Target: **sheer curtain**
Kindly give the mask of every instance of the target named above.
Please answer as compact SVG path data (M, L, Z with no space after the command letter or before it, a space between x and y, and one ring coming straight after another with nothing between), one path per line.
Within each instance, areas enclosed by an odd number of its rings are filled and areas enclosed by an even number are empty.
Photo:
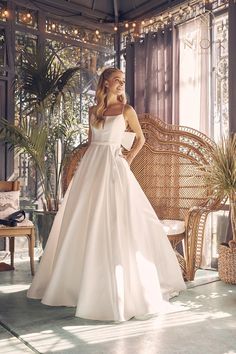
M194 128L210 136L210 58L211 54L210 49L209 19L204 15L204 22L202 18L197 18L179 26L179 39L180 43L179 48L179 56L181 65L179 67L179 75L180 79L179 84L179 124ZM212 229L213 225L211 216L209 216L207 222L205 230L205 237L203 247L202 264L200 265L204 268L211 267L212 251Z
M204 16L204 21L200 18L195 19L179 26L179 59L181 64L179 67L179 124L189 126L198 130L206 134L209 134L210 122L210 114L209 109L210 97L209 93L210 77L210 43L208 19Z
M178 62L176 58L176 54L178 50L178 44L176 40L176 35L172 29L166 28L165 30L154 33L149 33L142 39L128 45L126 52L126 73L127 91L130 98L130 102L138 113L149 113L158 117L168 123L177 123L178 115L178 100L174 100L173 96L178 85L173 85L173 79L178 81L178 72L174 76L173 70ZM173 40L176 43L173 45Z

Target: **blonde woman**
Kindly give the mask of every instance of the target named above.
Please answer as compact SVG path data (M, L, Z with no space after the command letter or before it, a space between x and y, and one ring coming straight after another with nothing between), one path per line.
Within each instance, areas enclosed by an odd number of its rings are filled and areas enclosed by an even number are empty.
M167 300L185 288L185 286L177 259L160 222L153 209L131 171L129 165L142 147L145 140L136 114L133 108L126 103L124 73L117 68L108 68L101 74L96 93L96 105L90 109L89 117L90 121L89 146L77 170L55 219L38 271L28 292L28 297L42 300L43 304L54 306L76 306L75 315L82 318L107 321L125 321L134 317L142 319L161 312ZM130 136L125 131L128 125L135 136L135 142L126 157L122 156L121 145L131 145Z

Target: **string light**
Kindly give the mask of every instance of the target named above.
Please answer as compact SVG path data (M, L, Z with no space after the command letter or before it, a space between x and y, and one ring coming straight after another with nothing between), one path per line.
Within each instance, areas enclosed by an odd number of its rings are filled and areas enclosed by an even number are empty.
M177 7L171 8L171 12L165 12L164 14L160 14L158 20L158 16L140 21L130 22L126 21L122 23L116 23L113 28L114 32L117 32L119 27L124 26L127 30L131 27L131 36L137 37L142 36L142 30L145 34L148 30L155 31L159 28L164 28L164 26L173 21L173 22L177 21L184 15L188 18L187 16L193 16L203 13L207 10L212 11L212 4L214 4L214 8L219 6L219 2L224 4L230 0L218 0L218 5L216 4L217 0L199 0L201 1L189 0L191 2L185 3L184 7ZM79 30L75 28L71 27L65 31L65 29L62 30L63 25L57 24L53 22L47 25L49 30L57 30L58 34L60 32L66 35L75 36L79 35ZM80 39L84 42L93 41L98 42L101 37L100 33L98 29L95 30L95 35L92 35L91 30L87 31L86 29L86 34L88 34L88 40L82 37L80 33ZM23 10L20 14L20 20L26 23L31 24L33 17L31 11ZM5 11L2 7L0 10L0 15L2 18L6 18L9 16L9 12L5 7ZM159 19L159 25L157 22ZM142 25L143 27L139 26Z
M73 37L77 40L79 40L83 42L84 43L106 43L105 36L105 34L100 34L100 31L97 29L93 31L88 29L85 29L81 27L77 28L77 27L63 25L63 23L52 22L49 20L47 20L47 24L46 24L48 32L53 32L59 34L65 35L66 37L69 36ZM116 25L117 29L119 28Z
M191 3L188 3L188 7L187 8L188 12L191 12L192 8L190 4Z
M182 16L184 11L183 10L180 6L179 13L179 15Z
M186 21L203 14L207 11L212 13L213 10L225 8L225 3L229 4L229 0L189 0L189 2L182 3L182 6L178 5L172 7L168 9L162 14L158 14L152 18L144 19L139 21L135 21L138 31L134 27L133 22L127 22L127 21L119 23L119 27L124 27L127 29L131 27L131 30L124 31L125 41L134 40L138 38L142 40L147 33L150 32L154 34L159 31L162 32L167 30L170 31L174 29L170 25L177 25L183 21L183 17Z
M8 17L9 15L9 14L8 10L4 10L3 15L4 13L4 17Z
M0 14L2 18L7 18L9 15L9 11L5 9L6 10L1 9L3 10L0 9Z

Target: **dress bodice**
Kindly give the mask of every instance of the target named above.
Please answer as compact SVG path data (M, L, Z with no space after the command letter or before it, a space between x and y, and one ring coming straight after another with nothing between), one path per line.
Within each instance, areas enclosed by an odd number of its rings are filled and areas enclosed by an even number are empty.
M92 138L91 142L94 143L98 142L103 143L108 143L121 145L125 130L126 126L125 125L125 120L123 114L119 114L119 115L110 116L106 116L105 119L104 126L100 128L97 128L93 126L91 126L92 134Z

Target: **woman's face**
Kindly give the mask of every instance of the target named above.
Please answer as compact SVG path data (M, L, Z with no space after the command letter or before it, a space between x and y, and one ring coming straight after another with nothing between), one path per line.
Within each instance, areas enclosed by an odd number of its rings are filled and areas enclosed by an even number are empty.
M117 71L117 72L112 73L109 79L107 80L106 80L105 84L108 89L109 92L115 95L120 95L124 94L125 90L125 76L123 72L121 72Z

